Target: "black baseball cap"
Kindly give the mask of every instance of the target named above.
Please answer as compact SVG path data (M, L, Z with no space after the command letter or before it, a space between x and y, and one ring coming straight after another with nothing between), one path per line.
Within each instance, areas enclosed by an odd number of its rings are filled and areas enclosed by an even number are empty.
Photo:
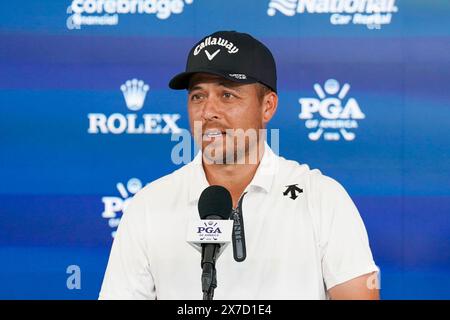
M259 82L267 86L275 92L277 92L277 81L275 61L271 52L265 45L248 34L234 31L219 31L207 36L200 41L190 50L186 65L186 70L172 78L169 83L169 87L173 89L187 89L189 85L189 81L191 76L196 73L209 73L221 76L232 81L243 83L254 83Z

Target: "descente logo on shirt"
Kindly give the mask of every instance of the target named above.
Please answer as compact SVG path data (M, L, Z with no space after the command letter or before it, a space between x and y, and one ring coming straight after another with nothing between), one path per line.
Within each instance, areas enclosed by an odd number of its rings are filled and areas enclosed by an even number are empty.
M225 47L231 55L232 54L236 53L240 50L233 43L225 39L213 37L208 37L198 45L196 47L194 51L194 56L198 55L201 51L203 49L208 46L217 45Z

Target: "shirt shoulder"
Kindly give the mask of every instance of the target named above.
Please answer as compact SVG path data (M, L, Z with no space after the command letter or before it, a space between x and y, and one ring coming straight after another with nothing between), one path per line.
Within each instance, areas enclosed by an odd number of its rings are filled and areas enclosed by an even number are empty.
M317 191L324 191L328 193L338 193L342 192L344 188L338 181L333 178L322 173L320 169L316 168L311 168L308 164L304 163L300 163L294 160L289 160L279 156L280 171L279 169L280 179L284 180L287 182L295 182L300 183L306 186L313 191L321 193Z
M278 156L279 169L277 175L281 183L287 183L307 185L316 188L326 188L335 185L337 181L323 174L319 169L315 168L311 168L308 164L304 163L299 163L298 161L286 159L284 157Z
M310 216L317 239L321 238L323 234L328 232L330 224L338 212L343 211L350 213L355 217L359 216L358 212L352 200L342 184L335 179L322 173L319 169L311 169L308 164L302 164L293 160L288 160L282 157L279 157L280 168L275 179L277 185L285 189L291 185L296 185L301 189L304 196L305 208Z

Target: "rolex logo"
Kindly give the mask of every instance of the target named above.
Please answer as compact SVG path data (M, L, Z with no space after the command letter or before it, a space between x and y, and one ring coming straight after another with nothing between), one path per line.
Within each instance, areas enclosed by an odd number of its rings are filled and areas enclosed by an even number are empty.
M176 122L182 116L179 114L142 113L138 114L134 112L124 114L116 112L108 115L103 113L88 113L89 124L88 131L89 134L163 134L181 133L181 131ZM133 78L120 86L127 108L132 111L137 111L143 108L146 96L149 90L149 85L145 84L144 81Z
M123 93L127 107L131 110L134 111L140 110L143 106L147 93L150 87L141 80L134 78L134 79L126 81L120 88Z

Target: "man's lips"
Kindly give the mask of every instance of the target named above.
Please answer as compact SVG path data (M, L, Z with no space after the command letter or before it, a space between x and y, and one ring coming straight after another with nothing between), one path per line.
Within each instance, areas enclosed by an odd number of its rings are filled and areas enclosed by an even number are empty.
M226 131L221 129L208 129L203 132L203 137L210 138L215 138L226 134Z

